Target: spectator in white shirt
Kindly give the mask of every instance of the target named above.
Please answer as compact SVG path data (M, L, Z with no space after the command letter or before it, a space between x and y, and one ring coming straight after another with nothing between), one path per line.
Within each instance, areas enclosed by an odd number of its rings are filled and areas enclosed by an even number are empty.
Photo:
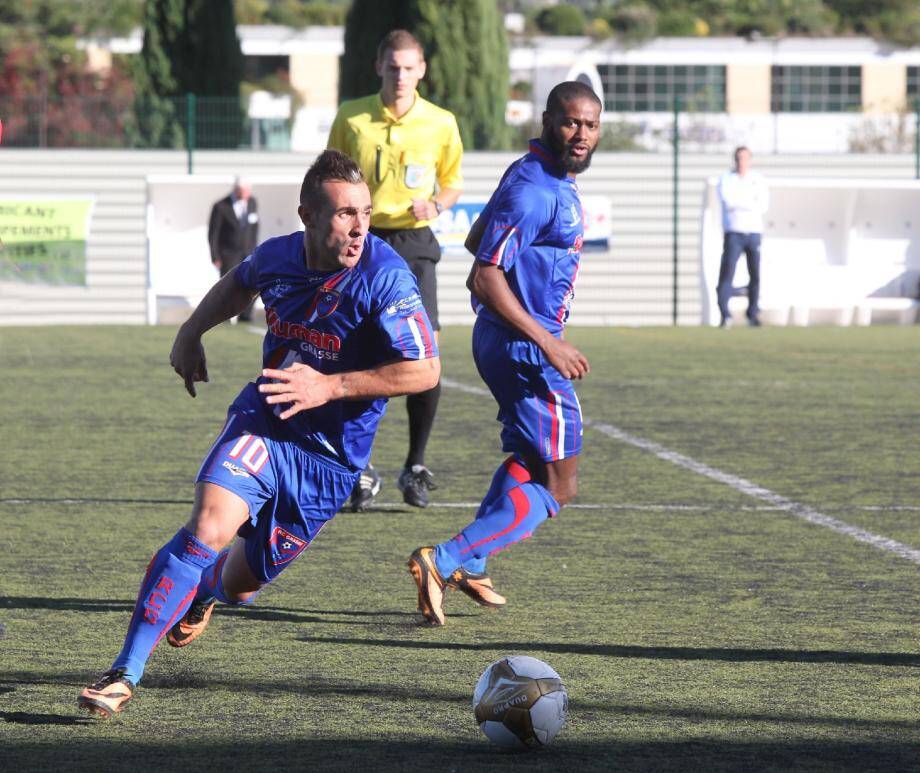
M743 294L743 290L736 292L732 286L737 263L741 253L745 253L750 280L747 289L748 302L747 313L748 325L759 326L760 245L763 228L763 217L768 207L768 189L763 176L751 170L751 151L746 146L739 146L734 152L734 169L722 175L719 182L718 190L721 203L724 238L717 292L718 303L721 314L721 327L731 327L731 318L728 305L731 297L736 294Z

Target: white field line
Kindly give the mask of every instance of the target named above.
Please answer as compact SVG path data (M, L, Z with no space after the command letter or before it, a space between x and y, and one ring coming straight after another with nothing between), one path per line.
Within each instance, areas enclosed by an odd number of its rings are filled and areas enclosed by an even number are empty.
M764 502L773 507L787 512L805 521L828 529L920 565L920 551L903 543L868 531L822 513L810 507L793 501L740 477L727 473L668 449L661 445L624 431L614 426L585 419L584 424L609 437L653 454L664 460L695 473L724 484L737 491ZM442 385L476 395L489 395L486 389L442 378Z

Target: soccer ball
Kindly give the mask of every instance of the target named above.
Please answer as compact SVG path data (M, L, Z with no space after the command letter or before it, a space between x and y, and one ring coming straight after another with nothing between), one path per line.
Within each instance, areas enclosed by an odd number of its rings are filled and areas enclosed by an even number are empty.
M480 677L474 690L473 701L475 716L480 728L489 739L499 746L509 748L532 748L550 745L564 723L568 710L567 692L557 672L544 662L535 658L521 655L502 658L489 666Z

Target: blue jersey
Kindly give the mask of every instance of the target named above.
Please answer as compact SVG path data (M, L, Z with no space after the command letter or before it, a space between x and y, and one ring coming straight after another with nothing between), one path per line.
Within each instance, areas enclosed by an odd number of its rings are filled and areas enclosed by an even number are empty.
M569 314L583 241L583 213L575 182L539 140L532 140L529 153L510 166L480 216L486 224L476 259L501 267L514 294L525 310L553 335L560 336ZM501 325L506 324L473 297L473 306L479 316Z
M360 259L354 268L330 272L312 272L306 266L302 231L264 241L236 270L235 279L242 286L259 292L265 306L267 329L263 345L263 368L283 369L294 363L303 363L325 374L368 369L390 361L432 358L438 355L436 342L413 275L402 258L384 242L368 233ZM379 420L385 409L386 399L348 401L338 400L297 414L284 421L276 418L286 405L268 406L256 389L248 387L236 401L261 401L261 408L270 410L280 431L297 440L306 449L324 455L353 470L365 468ZM257 383L268 381L261 376Z

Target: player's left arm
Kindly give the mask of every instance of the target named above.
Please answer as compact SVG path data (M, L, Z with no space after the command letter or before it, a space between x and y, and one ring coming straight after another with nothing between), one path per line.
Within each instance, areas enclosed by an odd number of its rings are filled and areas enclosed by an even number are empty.
M270 404L285 403L291 404L278 416L284 420L302 411L323 405L334 400L363 400L392 397L426 391L437 385L440 375L440 361L438 356L428 358L400 360L383 364L371 369L330 374L324 374L303 363L296 363L284 370L264 369L262 375L275 381L258 385L259 391L267 396L265 401Z

